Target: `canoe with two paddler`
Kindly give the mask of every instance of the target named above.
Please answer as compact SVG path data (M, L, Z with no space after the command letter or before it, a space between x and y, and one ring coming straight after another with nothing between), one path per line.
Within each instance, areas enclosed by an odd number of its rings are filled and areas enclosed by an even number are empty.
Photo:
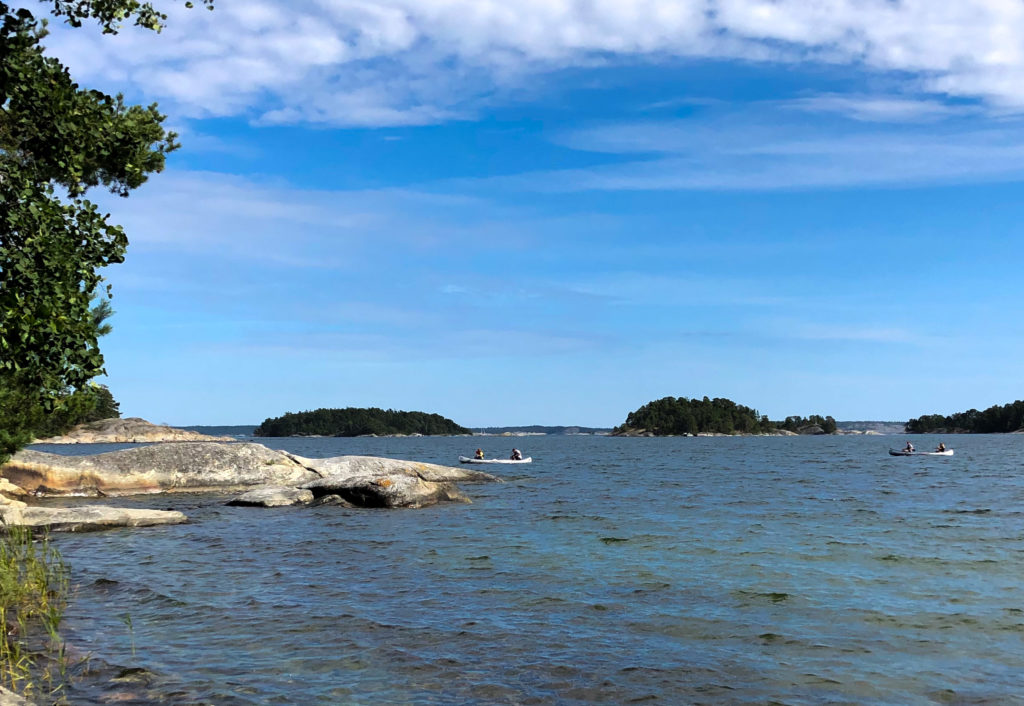
M459 462L465 464L515 464L532 463L532 457L528 457L521 459L482 459L459 456Z
M897 450L889 448L889 454L892 456L954 456L954 449L948 449L941 451L915 451Z

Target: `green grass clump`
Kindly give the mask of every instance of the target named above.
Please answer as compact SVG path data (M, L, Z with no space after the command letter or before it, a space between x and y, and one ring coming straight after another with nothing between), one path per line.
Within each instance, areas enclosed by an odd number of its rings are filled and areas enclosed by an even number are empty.
M69 588L69 572L57 549L50 544L48 537L35 538L28 528L0 526L0 684L27 695L43 689L52 694L62 690L66 671L65 647L57 631L66 607Z

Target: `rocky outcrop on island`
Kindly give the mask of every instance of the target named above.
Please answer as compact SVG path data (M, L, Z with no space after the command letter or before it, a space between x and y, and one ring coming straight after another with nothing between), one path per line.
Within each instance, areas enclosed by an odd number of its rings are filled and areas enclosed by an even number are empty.
M188 442L221 442L234 441L234 437L224 436L211 436L164 425L157 425L136 417L106 419L82 424L73 428L65 435L36 440L32 443L59 444L123 443Z
M668 436L691 437L726 437L749 436L798 436L806 431L795 432L783 429L773 429L768 431L753 433L738 433L706 432L671 434L662 434L651 430L640 428L619 427L608 435L610 436L629 437L649 437Z

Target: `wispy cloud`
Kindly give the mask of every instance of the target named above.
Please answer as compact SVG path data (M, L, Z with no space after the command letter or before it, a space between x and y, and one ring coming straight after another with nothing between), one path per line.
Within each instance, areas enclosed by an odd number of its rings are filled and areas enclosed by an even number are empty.
M779 104L782 107L787 107L808 112L820 112L831 113L859 121L895 123L912 122L931 122L954 116L961 116L978 112L978 108L974 106L954 105L933 99L885 95L864 95L860 94L848 95L828 93L820 95L790 100Z
M906 344L924 345L929 339L920 334L904 328L855 325L846 326L808 323L789 324L775 327L777 331L782 331L789 337L810 340L851 342Z
M89 31L54 31L47 44L71 63L78 77L132 85L146 95L176 102L179 112L194 115L245 115L266 123L299 122L377 126L433 123L468 116L492 94L524 85L528 77L562 68L666 58L738 59L752 61L834 63L893 76L911 91L979 99L998 109L1024 109L1024 4L989 0L938 2L931 0L831 0L823 3L804 0L531 0L510 5L488 0L324 0L290 3L279 0L222 0L214 13L176 9L162 38L128 28L114 39ZM863 119L900 119L939 110L938 105L860 100L847 106ZM828 99L817 99L818 108L829 106Z
M134 248L267 263L271 265L318 269L351 269L386 242L414 251L436 247L437 243L473 242L472 233L451 225L471 213L475 223L486 223L487 201L467 196L396 188L385 189L322 190L298 188L279 180L205 172L170 171L155 178L153 189L147 185L126 200L97 193L93 195L114 214L113 220L127 227Z
M870 186L915 186L933 184L1024 179L1024 122L1006 119L982 125L956 120L925 125L877 124L873 122L801 119L800 111L821 110L822 104L807 101L767 102L750 106L735 106L679 120L617 122L566 132L553 138L559 143L577 150L614 155L613 162L586 168L495 178L509 188L562 192L593 190L627 191L650 190L773 190ZM823 97L826 107L836 107L835 98ZM911 108L904 105L903 119L909 116Z

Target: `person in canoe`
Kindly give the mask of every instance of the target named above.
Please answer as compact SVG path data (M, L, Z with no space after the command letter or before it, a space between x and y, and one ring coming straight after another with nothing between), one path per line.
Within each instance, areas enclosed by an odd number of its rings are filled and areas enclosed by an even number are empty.
M915 449L913 445L910 441L907 441L905 448L903 449L905 452L912 453L916 450Z
M944 452L946 449L944 442L940 442L937 447L936 450L938 452Z
M521 451L515 448L513 448L510 458L512 460L522 460L523 458Z
M485 459L484 458L484 453L481 448L478 448L475 453L475 458L479 460Z

